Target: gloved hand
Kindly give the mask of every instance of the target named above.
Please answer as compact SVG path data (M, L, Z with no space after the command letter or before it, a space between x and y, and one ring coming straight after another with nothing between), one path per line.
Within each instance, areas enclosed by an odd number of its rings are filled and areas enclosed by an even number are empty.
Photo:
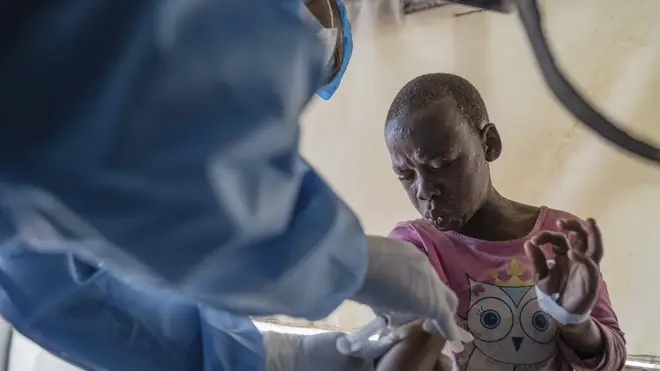
M462 343L471 342L472 336L456 324L455 318L458 302L456 295L442 282L426 256L415 246L408 242L375 236L367 236L368 267L364 283L352 300L369 306L378 314L389 315L390 325L395 327L403 322L420 318L425 319L424 329L429 332L436 332L452 343L456 351L461 351Z
M387 336L375 341L371 341L369 345L347 355L342 354L337 350L336 341L345 334L340 332L332 332L313 335L301 335L272 332L262 333L266 350L266 366L265 371L375 371L375 360L383 355L402 339L401 335L395 332L392 336Z

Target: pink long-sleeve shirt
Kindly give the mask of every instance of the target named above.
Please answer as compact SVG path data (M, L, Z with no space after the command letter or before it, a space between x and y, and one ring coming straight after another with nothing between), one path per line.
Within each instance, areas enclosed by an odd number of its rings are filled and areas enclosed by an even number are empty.
M621 371L626 358L625 340L612 307L605 282L601 280L598 300L591 315L602 331L606 349L601 356L593 359L581 359L560 338L555 321L539 309L532 279L532 264L524 253L523 243L535 233L544 230L557 230L556 221L561 218L576 218L568 213L543 207L532 231L528 237L504 242L494 242L475 239L453 232L441 232L425 219L399 223L389 236L411 242L426 253L440 277L459 297L458 323L474 336L474 342L455 358L458 366L461 371L543 371L548 370ZM545 250L547 259L553 257L552 248Z

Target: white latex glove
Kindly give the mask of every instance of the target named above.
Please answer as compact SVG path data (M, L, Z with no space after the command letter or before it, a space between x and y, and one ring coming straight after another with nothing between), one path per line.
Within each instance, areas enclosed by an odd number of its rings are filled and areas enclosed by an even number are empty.
M266 350L266 366L265 371L375 371L375 359L383 355L402 339L397 336L389 336L379 340L373 341L367 346L353 352L349 355L342 354L337 350L336 341L345 334L338 332L325 333L314 335L301 335L272 332L262 333Z
M472 342L472 336L456 324L455 318L458 302L456 295L443 283L425 255L415 246L408 242L375 236L367 236L368 266L366 277L362 287L351 300L370 306L378 314L388 317L391 321L390 326L395 327L418 318L427 319L424 323L424 330L438 333L451 343L457 352L462 350L462 343Z

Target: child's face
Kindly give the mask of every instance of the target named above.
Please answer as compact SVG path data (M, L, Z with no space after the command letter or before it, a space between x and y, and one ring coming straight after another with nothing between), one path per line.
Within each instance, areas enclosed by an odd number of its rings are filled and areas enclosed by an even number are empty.
M460 230L481 206L487 196L490 185L489 169L484 149L488 136L483 130L495 130L494 126L488 125L478 132L458 114L453 107L439 104L430 107L421 112L389 122L387 126L386 139L394 170L413 204L423 217L429 220L440 230Z

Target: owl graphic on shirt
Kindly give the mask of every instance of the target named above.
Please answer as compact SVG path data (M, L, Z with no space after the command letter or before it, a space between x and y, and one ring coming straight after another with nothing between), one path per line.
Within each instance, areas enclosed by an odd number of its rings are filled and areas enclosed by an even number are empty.
M510 280L504 281L497 280L497 274L493 275L495 283L478 282L466 274L469 284L469 303L465 317L460 320L466 328L473 335L474 340L456 360L460 370L473 371L525 371L546 370L552 363L558 351L556 340L557 326L553 319L539 309L533 282L520 280L521 268L517 261L512 260L507 271Z

